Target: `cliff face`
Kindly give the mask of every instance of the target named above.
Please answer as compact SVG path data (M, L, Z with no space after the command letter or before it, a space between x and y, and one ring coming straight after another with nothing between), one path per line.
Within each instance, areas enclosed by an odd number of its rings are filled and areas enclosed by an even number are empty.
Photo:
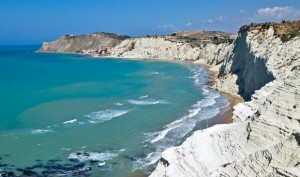
M287 71L288 67L292 66L293 60L297 60L299 49L298 45L299 41L298 39L300 35L300 20L292 23L280 23L282 24L272 23L258 24L241 27L239 35L235 42L233 51L229 58L225 60L224 64L221 68L219 75L220 78L214 87L218 90L228 92L230 88L226 85L236 79L237 88L233 91L244 97L245 100L249 101L255 90L258 90L267 83L275 79L282 79L281 74Z
M162 36L158 37L153 37L133 38L125 40L113 49L111 55L115 57L132 58L160 59L173 60L184 60L197 61L205 63L212 65L216 65L222 63L232 49L232 45L228 42L224 42L219 44L215 44L212 42L202 43L204 42L196 40L190 41L186 41L189 39L181 39L175 38L171 36Z
M211 31L193 31L189 32L177 32L167 36L159 36L134 38L130 38L127 36L119 35L108 33L96 33L88 35L64 36L53 42L44 42L42 46L37 52L74 53L80 53L93 54L96 56L106 56L124 58L162 59L171 60L183 60L196 61L202 63L213 65L221 64L230 54L232 49L232 42L236 38L229 33Z
M128 36L120 35L109 33L92 33L94 34L86 35L69 35L63 36L57 40L52 42L44 42L42 46L38 51L39 52L48 52L69 53L90 53L101 54L105 55L109 50L117 45L122 41L125 39L129 38Z
M241 29L238 38L235 42L233 52L229 57L225 59L220 71L219 77L213 87L222 91L233 91L242 95L248 102L241 103L234 107L234 124L215 126L206 130L196 132L190 137L180 146L170 148L163 152L162 158L152 176L262 176L300 176L300 93L300 39L299 35L291 35L287 38L281 36L277 33L283 25L294 28L295 33L300 30L300 21L288 24L259 24L252 26L246 26Z

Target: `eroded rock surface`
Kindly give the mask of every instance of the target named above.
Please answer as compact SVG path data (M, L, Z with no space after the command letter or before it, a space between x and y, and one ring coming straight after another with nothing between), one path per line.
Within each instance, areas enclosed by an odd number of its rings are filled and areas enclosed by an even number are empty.
M111 55L115 57L132 58L158 59L173 60L183 60L196 61L212 65L217 65L222 63L232 49L232 43L227 42L216 44L212 42L207 42L203 43L203 41L196 40L192 42L190 41L182 41L177 39L172 36L162 36L158 37L151 37L133 38L125 40L120 44L113 49Z
M220 73L214 88L223 91L233 91L242 95L248 102L241 103L235 106L233 119L235 123L227 125L218 125L202 131L197 131L180 146L170 148L163 152L162 157L168 162L168 166L159 161L157 168L151 175L152 177L159 176L246 176L300 176L300 106L300 40L299 36L294 36L287 40L283 40L273 32L278 31L278 24L265 26L256 24L255 27L244 28L239 32L239 36L235 42L233 52L224 62L221 68ZM290 24L296 26L300 24L299 21ZM232 87L235 83L237 87Z

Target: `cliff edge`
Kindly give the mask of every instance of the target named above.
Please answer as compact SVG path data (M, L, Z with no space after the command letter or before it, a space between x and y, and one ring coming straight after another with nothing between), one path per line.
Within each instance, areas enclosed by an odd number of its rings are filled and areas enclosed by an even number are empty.
M105 33L101 32L103 33L95 33L87 35L67 35L63 36L56 40L52 42L44 42L41 47L38 51L39 52L46 52L67 53L85 53L96 54L105 55L114 47L124 40L128 38L129 38L129 36L121 35L110 33Z
M151 177L162 176L190 177L201 176L286 176L300 176L300 54L300 21L293 22L253 24L241 27L238 36L228 57L224 59L218 78L212 87L218 90L237 93L244 97L247 102L238 104L234 109L233 123L228 125L218 125L205 130L197 131L180 146L170 148L164 151L155 171L151 175Z
M229 53L231 50L233 42L236 36L229 33L214 31L185 31L181 32L175 32L169 35L157 36L150 36L131 38L128 36L120 35L109 33L96 33L88 35L69 35L63 36L57 40L52 42L44 42L38 52L74 53L80 53L91 54L94 56L103 56L123 58L161 59L170 60L183 60L196 61L202 63L213 65L220 65Z
M118 45L112 49L111 56L115 57L124 58L137 58L150 59L173 60L181 60L196 61L202 63L213 65L221 64L231 50L233 41L236 37L229 33L210 31L193 31L191 32L176 32L166 36L153 36L127 39L123 41Z

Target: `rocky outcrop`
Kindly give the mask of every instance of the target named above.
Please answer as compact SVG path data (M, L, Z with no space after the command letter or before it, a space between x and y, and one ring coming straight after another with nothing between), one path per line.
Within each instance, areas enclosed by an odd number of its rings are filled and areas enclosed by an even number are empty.
M232 44L228 42L221 43L219 44L215 44L212 42L203 43L196 40L190 41L182 40L172 36L162 36L158 37L146 37L126 39L116 47L112 49L111 55L115 57L128 58L139 58L152 59L175 60L183 60L196 61L212 65L217 65L223 62L224 58L228 57L232 48ZM196 47L195 44L196 42L199 42Z
M201 131L197 131L180 146L170 148L163 152L162 157L164 161L159 161L156 169L151 175L152 177L159 176L252 176L300 176L300 80L300 36L291 36L283 39L277 32L282 29L282 25L288 28L293 28L295 33L300 30L300 21L287 24L258 24L242 27L239 33L238 39L235 41L233 51L228 58L225 59L220 71L219 77L213 87L222 91L232 91L241 94L248 102L241 103L235 106L233 119L235 123L227 125L220 125Z
M60 37L58 40L51 42L44 42L38 52L48 52L69 53L82 53L97 54L106 55L110 53L111 48L115 47L117 45L122 41L130 37L127 36L110 33L92 33L94 34L84 35L68 35Z

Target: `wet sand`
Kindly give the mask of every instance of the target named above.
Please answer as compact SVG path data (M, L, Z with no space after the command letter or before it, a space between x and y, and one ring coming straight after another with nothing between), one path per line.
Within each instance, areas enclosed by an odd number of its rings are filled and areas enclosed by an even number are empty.
M227 124L232 123L232 119L234 107L236 105L243 102L243 98L238 95L230 93L221 93L223 92L219 93L223 96L228 98L229 104L229 105L226 110L221 110L221 112L219 114L212 118L208 120L208 127L206 128L213 126L217 124ZM209 82L208 80L208 85L209 85L214 82L217 78L219 71L219 67L215 67L213 68L208 65L203 65L211 72Z
M230 105L226 108L228 109L226 110L221 111L218 115L213 118L209 120L209 127L210 127L217 124L227 124L232 123L233 109L234 111L233 107L239 103L242 103L243 101L244 100L240 97L233 94L225 93L221 93L223 96L227 97Z

